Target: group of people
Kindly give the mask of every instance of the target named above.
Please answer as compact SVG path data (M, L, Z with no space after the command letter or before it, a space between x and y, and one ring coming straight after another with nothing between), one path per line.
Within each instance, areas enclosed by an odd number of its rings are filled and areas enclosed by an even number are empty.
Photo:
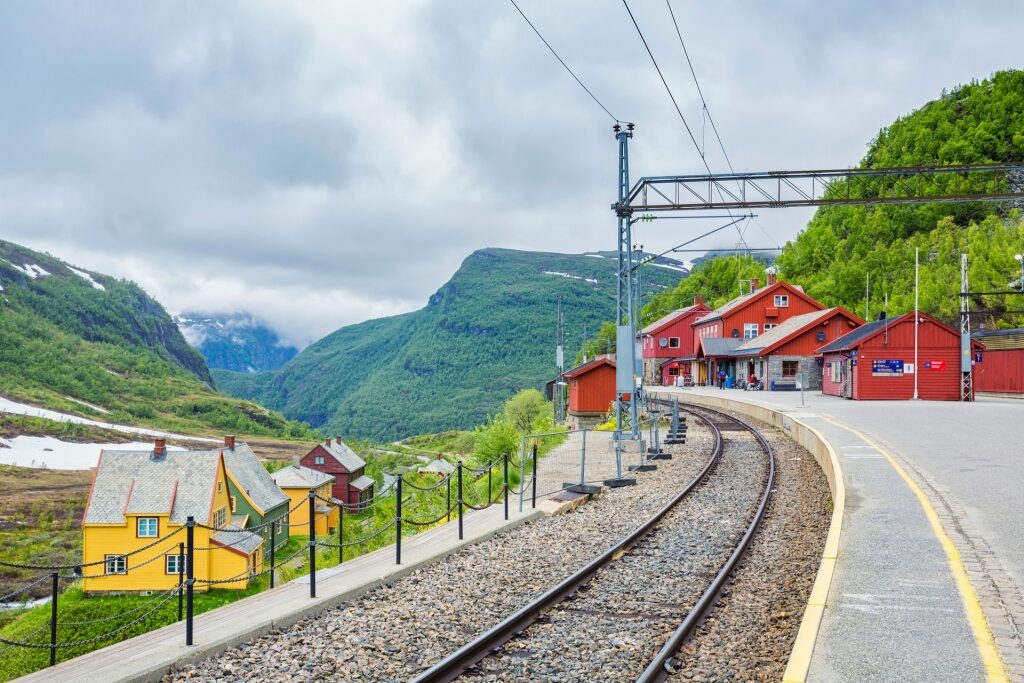
M745 389L750 390L759 389L760 387L759 381L754 372L751 372L746 381ZM724 369L719 369L717 377L717 382L720 389L725 389L729 378Z

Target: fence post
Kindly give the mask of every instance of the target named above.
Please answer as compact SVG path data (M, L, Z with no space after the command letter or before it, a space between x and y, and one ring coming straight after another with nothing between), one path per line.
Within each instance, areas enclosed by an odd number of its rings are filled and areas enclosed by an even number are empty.
M187 577L186 586L186 646L193 646L194 589L194 538L195 520L193 516L188 516L186 524L186 544L187 548L186 559L186 573Z
M519 467L520 471L519 492L519 512L522 513L524 508L525 490L525 466L527 458L526 441L525 435L522 440L520 455L520 462Z
M316 551L315 504L316 500L315 495L315 489L310 489L308 496L309 518L309 551L310 573L310 598L316 598Z
M343 562L344 542L344 536L343 529L344 527L345 503L339 506L339 524L338 539L339 553L338 557L340 566Z
M532 446L532 470L533 468L531 483L532 492L531 497L531 508L535 510L536 506L537 480L537 469L538 447L536 443Z
M51 574L52 585L51 588L51 607L50 630L50 650L49 665L54 666L56 662L57 624L58 595L59 587L59 575L56 571Z
M488 480L487 501L486 506L490 505L492 501L492 497L493 493L492 488L492 481L493 459L488 465L488 469L487 476Z
M181 621L183 617L183 607L184 575L184 543L179 541L178 564L178 577L179 581L178 588L178 603L177 620Z
M271 541L270 546L270 575L269 584L271 589L275 587L275 565L276 543L276 530L277 520L275 519L271 524L270 530L271 528L270 537Z
M504 518L507 522L509 518L509 480L508 476L509 454L507 451L503 453L503 475L504 481L503 485L504 493Z
M462 462L460 461L457 466L457 494L458 516L458 525L459 539L463 540L463 489Z
M447 495L446 499L447 515L446 521L449 522L451 521L451 479L450 474L446 476L446 483Z
M585 428L582 432L581 458L580 465L580 479L579 483L582 487L585 482L585 469L586 447L586 439L587 431Z
M395 518L396 530L396 564L401 565L401 549L402 527L402 489L403 477L400 475L397 480L396 485L396 514Z

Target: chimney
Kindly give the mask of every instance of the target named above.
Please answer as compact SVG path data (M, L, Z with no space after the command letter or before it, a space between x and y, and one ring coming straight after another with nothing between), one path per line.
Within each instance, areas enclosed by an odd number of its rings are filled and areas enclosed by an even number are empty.
M750 280L751 290L752 292L758 290L760 287L760 278L753 278Z
M880 321L885 320L887 316L885 311L880 311L878 314L878 320Z
M777 277L775 272L770 269L767 273L766 286L770 286L775 284L777 280Z
M166 451L166 438L155 438L154 440L153 455L156 457L160 457L164 455Z
M694 305L702 305L706 302L705 301L702 295L698 295L694 297Z
M329 436L326 438L325 445L328 447L330 447L332 440L333 437Z
M233 435L225 435L224 440L224 447L230 450L235 450L235 445L236 437Z
M300 456L293 456L292 459L292 466L297 467L301 466L300 465Z

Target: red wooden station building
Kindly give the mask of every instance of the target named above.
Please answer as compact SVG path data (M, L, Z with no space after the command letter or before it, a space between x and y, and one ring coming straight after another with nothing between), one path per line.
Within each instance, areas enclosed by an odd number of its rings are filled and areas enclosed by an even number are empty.
M981 357L981 361L973 366L973 385L976 393L1017 397L1024 395L1024 328L1002 330L980 331L972 334L973 339L984 344L986 349Z
M693 305L672 312L649 324L641 330L642 353L645 385L675 385L678 377L691 377L691 365L695 352L693 328L693 322L712 311L704 303L702 297L695 297Z
M365 461L338 437L328 437L325 442L318 444L305 456L301 459L300 464L309 468L335 477L331 496L347 505L359 509L368 504L373 497L375 481L365 474Z
M917 362L915 366L914 311L898 317L870 322L817 350L823 359L823 393L852 399L907 400L914 397L915 374L919 399L956 401L960 399L960 332L919 311ZM985 347L975 340L972 351L978 352Z

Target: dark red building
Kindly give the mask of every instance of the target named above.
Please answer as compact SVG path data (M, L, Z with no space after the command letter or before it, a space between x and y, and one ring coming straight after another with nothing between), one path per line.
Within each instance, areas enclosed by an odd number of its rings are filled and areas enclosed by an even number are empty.
M346 504L360 509L372 499L375 481L370 477L365 475L365 461L359 456L338 437L328 437L325 442L318 444L305 456L301 459L300 465L334 476L335 480L331 495Z
M862 400L908 400L913 398L916 375L919 399L927 400L960 400L960 333L925 313L919 313L917 365L915 367L914 326L914 312L896 318L879 320L865 325L818 349L823 359L823 375L822 390L824 394ZM984 348L975 342L975 351Z
M642 353L644 372L644 383L648 385L674 385L678 376L690 376L690 366L695 352L692 324L695 320L709 313L710 309L704 303L702 297L696 297L693 305L674 311L651 323L641 330Z
M568 382L569 398L568 416L570 425L579 428L589 427L603 422L615 399L615 386L616 362L605 355L569 370L563 375Z
M984 331L974 333L971 338L984 344L985 350L980 359L973 367L973 385L976 393L1019 397L1024 394L1024 327L1014 329Z

